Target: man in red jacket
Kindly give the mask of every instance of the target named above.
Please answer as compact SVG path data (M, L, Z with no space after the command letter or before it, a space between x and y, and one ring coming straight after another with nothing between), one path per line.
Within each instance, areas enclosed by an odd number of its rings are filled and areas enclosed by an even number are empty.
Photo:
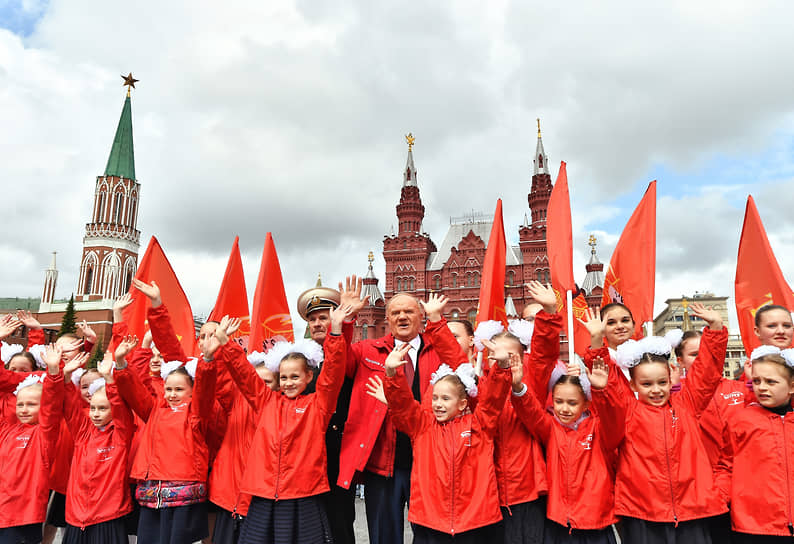
M370 378L383 378L385 371L384 361L394 347L407 343L411 345L408 353L409 363L405 365L405 374L415 399L420 401L429 385L431 376L443 362L454 368L467 360L441 315L443 304L428 311L427 330L433 327L443 329L440 339L445 345L434 347L427 338L421 334L422 314L418 300L409 294L399 293L392 297L386 305L386 316L391 333L381 338L364 340L352 345L348 352L347 377L354 379L349 412L342 441L338 485L349 489L357 473L363 473L369 538L372 544L403 544L404 509L410 495L410 481L412 454L410 439L395 429L386 406L367 393L366 385ZM439 360L439 353L459 353L457 360L443 361Z

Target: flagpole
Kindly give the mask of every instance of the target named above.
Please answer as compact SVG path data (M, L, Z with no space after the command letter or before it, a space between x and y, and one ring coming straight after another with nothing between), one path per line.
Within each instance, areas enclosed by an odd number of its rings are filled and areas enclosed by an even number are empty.
M568 318L568 340L569 362L572 362L575 353L574 338L574 326L572 304L572 290L566 290L567 320Z

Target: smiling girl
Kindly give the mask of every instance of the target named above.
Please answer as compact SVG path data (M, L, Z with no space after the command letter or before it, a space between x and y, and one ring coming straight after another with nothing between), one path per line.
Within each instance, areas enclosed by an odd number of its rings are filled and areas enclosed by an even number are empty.
M596 359L591 375L578 362L568 366L566 375L564 366L555 367L550 382L553 409L548 413L533 392L511 400L519 417L546 449L547 479L549 483L547 518L544 542L548 544L574 543L603 544L615 544L615 538L611 526L617 519L614 514L614 472L615 450L618 444L617 435L614 430L604 426L601 419L589 410L592 396L603 395L607 405L614 403L614 390L606 389L608 366L602 359Z
M707 518L724 513L727 509L716 488L712 471L699 430L697 419L710 401L719 383L724 362L728 336L719 313L694 302L691 306L692 313L707 323L697 357L680 392L672 394L669 361L672 346L665 338L651 337L622 344L617 350L617 364L629 370L631 390L638 396L617 393L607 402L604 396L594 396L593 402L597 412L611 428L617 430L619 441L615 496L615 513L623 518L623 541L628 542L694 543L711 542ZM617 372L609 372L608 388L620 387Z
M240 485L240 492L253 496L240 532L239 543L278 542L308 543L330 541L330 528L321 495L330 489L327 477L325 432L336 407L337 399L345 377L346 343L341 334L343 320L352 313L350 305L331 310L331 330L321 347L313 342L317 355L293 345L276 344L269 353L278 353L279 390L275 391L266 385L249 362L238 344L221 337L222 348L217 355L218 364L225 364L240 391L256 412L257 425ZM311 383L319 361L324 355L324 361L314 393L307 393L307 386Z
M521 358L516 349L517 339L511 335L482 341L491 352L490 358L498 363L491 370L488 386L473 413L467 410L470 396L476 395L472 365L460 365L469 369L469 374L454 373L444 364L434 375L431 406L430 411L414 399L403 370L409 344L394 348L385 361L385 393L395 426L410 437L413 450L413 462L411 476L411 496L408 515L414 530L414 543L449 542L451 534L459 542L501 541L501 531L498 525L501 518L493 457L494 451L493 441L498 418L512 383L514 388L523 389L521 382ZM510 370L511 366L516 368L515 380Z

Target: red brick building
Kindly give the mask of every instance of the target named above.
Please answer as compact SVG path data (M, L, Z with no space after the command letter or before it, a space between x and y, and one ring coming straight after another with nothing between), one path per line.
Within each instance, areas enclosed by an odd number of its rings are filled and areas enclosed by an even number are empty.
M385 302L397 292L407 292L425 300L429 292L438 292L450 297L446 317L450 319L461 318L475 322L484 256L493 221L493 215L473 213L450 219L450 226L439 247L422 228L425 212L420 193L412 150L413 138L410 134L407 138L409 147L399 202L396 207L397 233L393 232L383 238L383 256L386 263L384 293L380 292L372 268L372 256L365 281L370 303L359 315L355 338L372 338L386 333ZM536 150L533 160L533 172L527 197L529 212L518 227L518 245L508 245L506 253L505 306L509 317L520 317L522 310L531 300L524 285L531 280L551 281L546 242L546 218L548 203L553 185L548 157L538 128ZM591 306L600 306L603 277L603 265L595 256L595 239L591 237L592 254L582 287ZM514 195L502 195L507 199Z

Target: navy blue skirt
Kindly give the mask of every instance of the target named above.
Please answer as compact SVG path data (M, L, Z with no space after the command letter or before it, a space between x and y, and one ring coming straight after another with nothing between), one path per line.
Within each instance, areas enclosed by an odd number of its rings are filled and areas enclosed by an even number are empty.
M63 540L63 544L127 544L128 540L124 516L116 519L88 526L84 530L71 525L67 525Z
M191 505L154 509L142 506L140 512L138 531L138 542L149 544L190 544L208 537L207 502L203 502Z
M265 542L276 544L316 544L333 542L327 517L322 498L318 495L309 497L276 501L259 497L253 497L240 533L239 544L257 544Z
M216 516L212 539L214 544L237 544L239 537L241 525L244 518L235 514L216 505Z
M547 519L544 540L544 544L617 544L614 532L611 526L598 530L581 530L569 528Z
M0 528L0 544L39 544L42 540L42 523L36 523L27 525L3 528Z

